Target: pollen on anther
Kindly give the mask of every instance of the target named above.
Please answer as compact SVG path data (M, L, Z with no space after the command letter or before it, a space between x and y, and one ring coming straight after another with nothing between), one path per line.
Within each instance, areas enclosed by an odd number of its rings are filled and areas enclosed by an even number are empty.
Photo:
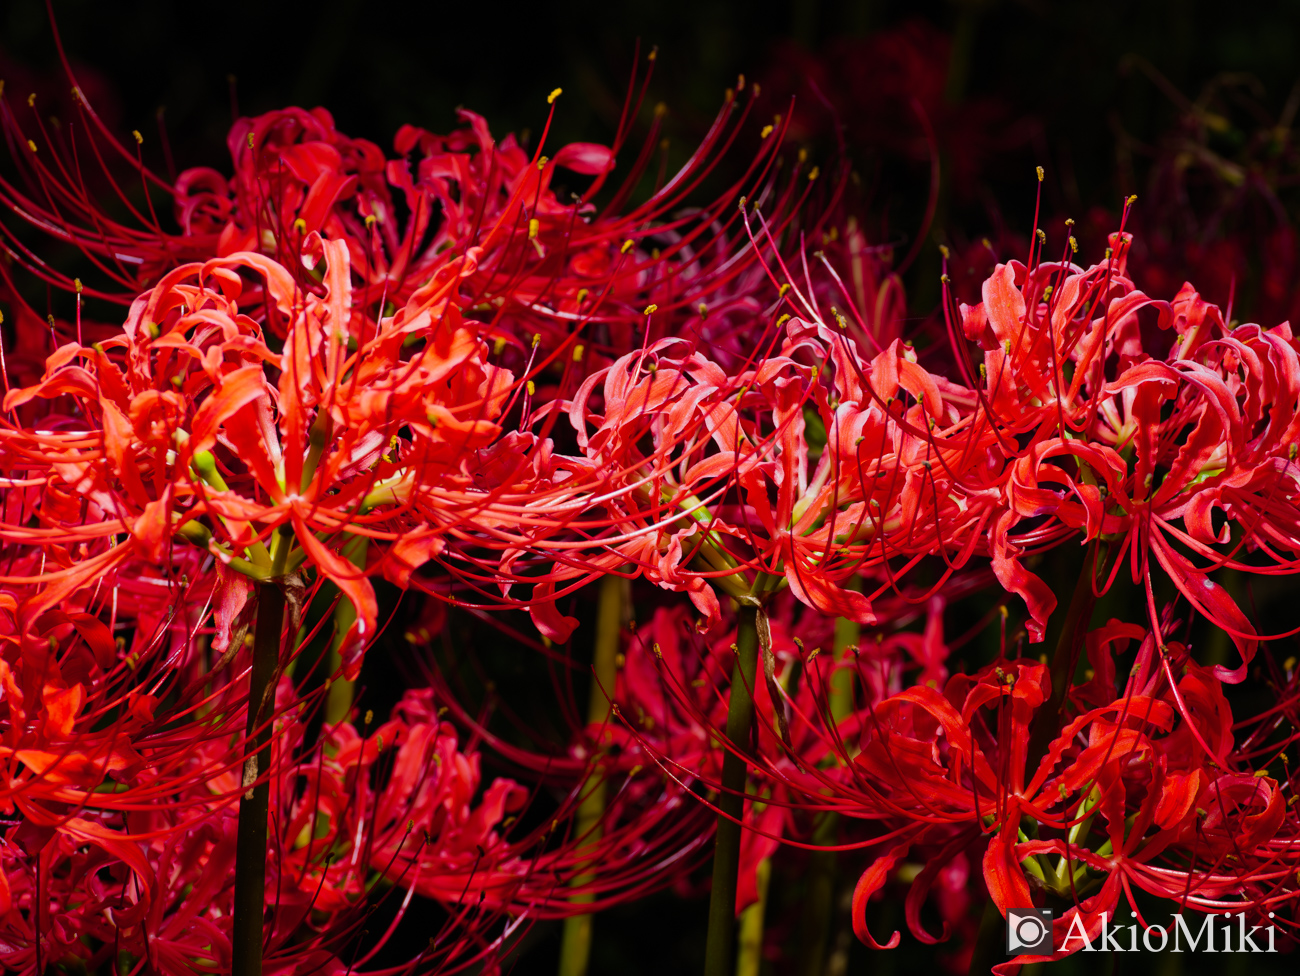
M547 97L548 104L553 104L556 99L562 94L562 88L556 87Z

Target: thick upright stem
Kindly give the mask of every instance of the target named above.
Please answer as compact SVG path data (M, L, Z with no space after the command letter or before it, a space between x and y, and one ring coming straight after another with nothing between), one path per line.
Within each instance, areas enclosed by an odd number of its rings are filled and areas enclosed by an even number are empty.
M757 870L758 901L745 909L741 914L737 961L735 972L736 976L759 976L761 966L766 905L771 873L771 860L766 858L759 862Z
M283 592L275 582L259 585L257 619L252 654L243 782L246 791L240 799L235 872L235 895L231 935L233 976L260 976L262 968L263 926L270 784L265 774L269 761L271 731L270 724L274 695L266 693L278 664L282 637L285 600Z
M341 649L344 639L357 618L356 610L349 597L340 594L335 610L335 635L330 645L325 674L330 677L338 670L342 662ZM332 681L327 692L324 719L327 724L333 725L346 720L351 713L355 692L355 682L340 678ZM353 536L342 548L342 553L354 566L365 567L369 537Z
M1002 915L993 899L989 897L984 907L968 970L969 976L988 976L1001 954L999 950Z
M1061 727L1061 715L1068 690L1072 682L1096 601L1094 586L1094 573L1106 565L1107 545L1094 542L1086 551L1050 662L1051 696L1038 711L1031 729L1028 751L1028 774L1032 774Z
M800 976L824 976L826 969L825 963L831 926L838 851L816 850L810 853L806 876L807 882L801 921L801 949L798 962ZM858 623L848 618L838 618L835 623L833 668L828 683L829 710L833 721L837 723L851 714L853 706L854 669L842 666L851 656L861 637L861 629ZM827 847L836 843L839 817L833 811L818 816L814 827L813 842L820 847ZM861 584L855 577L852 588L859 589Z
M608 723L611 709L609 697L614 691L621 632L627 601L628 580L612 574L602 578L599 592L593 665L594 673L588 701L587 722L590 730ZM606 808L606 767L599 760L592 767L584 783L575 823L576 835L581 838L579 852L598 844L601 834L600 823ZM593 915L581 914L565 919L558 970L559 976L586 976L589 965L593 928ZM584 871L573 879L572 886L579 889L589 884L597 877L594 872ZM579 892L570 897L572 903L590 903L595 899L591 892Z
M737 650L730 691L726 733L731 745L724 758L721 782L722 790L717 802L719 810L715 840L715 852L706 949L704 976L732 976L732 960L735 943L735 909L747 768L745 760L733 750L749 751L754 710L751 690L755 684L758 645L757 607L741 606L738 615Z

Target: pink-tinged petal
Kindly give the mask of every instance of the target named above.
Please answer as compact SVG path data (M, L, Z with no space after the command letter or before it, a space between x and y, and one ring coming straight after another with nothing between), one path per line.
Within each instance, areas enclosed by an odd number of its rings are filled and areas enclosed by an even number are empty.
M561 148L554 157L554 164L584 175L601 175L609 172L614 168L616 160L611 149L602 145L591 143L570 143Z

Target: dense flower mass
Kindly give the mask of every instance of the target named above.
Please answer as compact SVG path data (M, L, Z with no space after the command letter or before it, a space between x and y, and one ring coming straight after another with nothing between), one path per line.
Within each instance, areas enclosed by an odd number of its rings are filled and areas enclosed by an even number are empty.
M72 143L36 142L5 101L0 116L16 153L0 202L24 229L7 229L0 293L16 326L0 370L0 962L15 972L223 973L495 972L535 919L564 920L561 972L588 971L593 913L664 889L699 893L712 855L706 976L756 973L760 954L824 961L842 887L842 926L873 951L903 944L881 896L895 890L914 944L956 943L936 959L950 970L1016 972L996 951L997 917L1033 905L1056 910L1053 960L1077 950L1124 907L1239 913L1292 943L1300 894L1300 826L1294 802L1295 659L1278 662L1269 643L1298 629L1259 607L1250 584L1300 571L1300 343L1288 322L1240 323L1191 285L1142 290L1151 256L1128 229L1133 199L1090 266L1069 223L1058 261L1035 226L1025 260L963 254L934 317L910 319L890 243L872 243L846 193L848 164L819 169L789 143L793 115L756 118L757 87L740 80L685 165L652 176L664 113L642 111L648 77L632 84L610 144L546 145L559 91L535 149L465 110L449 135L403 126L388 151L340 132L325 109L288 108L234 123L230 175L204 166L163 181L117 143L76 88L84 139L123 206L109 209L85 188ZM945 144L963 131L930 84L906 105L937 168L933 114ZM76 296L72 320L36 314L22 272ZM86 286L26 243L35 231L80 251ZM887 74L907 82L924 60L916 31ZM798 900L795 916L764 928L764 917Z

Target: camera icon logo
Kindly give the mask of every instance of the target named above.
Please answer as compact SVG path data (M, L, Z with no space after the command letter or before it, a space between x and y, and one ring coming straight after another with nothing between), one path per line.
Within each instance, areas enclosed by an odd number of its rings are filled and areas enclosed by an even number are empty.
M1053 948L1052 909L1027 908L1025 909L1010 909L1007 914L1007 944L1006 951L1011 955L1031 954L1038 955L1051 955Z

